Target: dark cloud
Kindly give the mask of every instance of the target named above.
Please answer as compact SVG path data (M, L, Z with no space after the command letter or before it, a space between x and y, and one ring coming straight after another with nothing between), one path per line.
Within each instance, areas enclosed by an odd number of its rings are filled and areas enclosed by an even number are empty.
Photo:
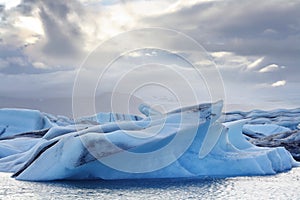
M300 2L286 0L261 1L257 0L247 1L230 0L226 1L217 1L201 2L191 6L185 5L172 12L166 12L152 16L148 15L139 16L138 14L130 16L135 18L133 25L138 20L136 28L151 27L163 27L177 30L190 36L198 42L210 53L223 51L231 53L216 61L219 66L229 100L246 103L250 100L255 102L267 100L272 101L278 99L284 103L284 97L288 97L286 103L300 101L299 95L295 95L295 91L299 91L300 58ZM94 39L98 37L102 39L107 37L99 37L107 27L112 29L107 31L110 36L124 29L114 29L118 26L119 12L107 12L103 20L99 14L102 10L95 7L100 5L93 2L84 5L74 0L63 0L59 1L47 0L23 0L23 2L15 8L7 10L0 4L0 66L0 74L4 80L6 74L10 74L5 83L13 82L16 77L22 79L22 84L15 86L14 94L18 91L21 85L26 94L26 88L31 88L31 79L36 79L38 83L47 80L52 84L46 82L35 91L42 92L55 91L63 85L68 85L61 93L71 92L72 80L75 73L70 73L66 76L57 77L58 73L54 73L63 69L73 67L81 61L86 52L84 48L87 42L98 43ZM20 16L39 18L41 22L44 34L38 36L30 35L21 28L14 26L14 22ZM173 48L179 46L188 50L180 53L188 56L191 48L170 36L169 40L161 41ZM258 72L262 68L272 64L278 65L278 70L264 73ZM285 80L287 84L280 87L271 87L274 82ZM247 66L259 58L264 58L257 66L251 68ZM29 43L25 40L29 37L35 37L37 41ZM10 95L10 89L3 93L6 87L2 86L0 93ZM108 6L118 6L116 1L108 1ZM93 5L95 14L90 12L87 7ZM116 43L108 52L121 47ZM132 41L128 40L128 44L139 39L135 37ZM84 30L83 25L88 25L88 29ZM50 69L41 67L43 63ZM160 37L154 32L153 37ZM180 4L188 4L186 0ZM27 76L20 76L23 72ZM131 27L123 24L122 27ZM102 59L100 54L97 60ZM58 82L62 79L67 82Z
M79 3L75 1L54 1L48 0L36 2L37 1L27 1L22 2L30 9L25 9L25 12L32 11L34 6L39 12L39 16L43 26L45 34L42 49L47 56L59 57L70 56L77 56L82 50L82 46L79 45L83 40L84 35L81 30L78 24L78 21L70 19L71 15L79 16L83 17L84 13ZM22 3L21 7L24 5ZM24 12L24 7L22 11Z
M22 3L19 4L16 8L17 11L21 14L25 16L31 16L33 11L34 11L35 7L36 9L37 3L38 5L40 1L38 0L23 0Z
M254 58L264 57L263 61L259 64L256 69L246 70L249 63L236 63L240 68L233 68L226 64L236 64L230 60L236 59L229 56L225 58L225 65L222 69L225 81L238 83L243 85L248 84L254 85L258 84L275 82L279 80L296 81L300 82L299 78L297 78L300 73L300 11L300 1L267 1L263 2L255 0L253 1L241 1L231 0L229 1L216 1L204 3L199 3L191 7L185 7L175 12L168 13L155 17L149 17L142 20L141 24L147 24L150 26L157 26L166 27L181 31L194 38L210 52L215 52L224 51L255 60ZM274 63L285 68L275 72L262 74L257 72L260 68Z
M195 38L210 51L230 51L240 55L254 56L271 56L278 57L278 56L295 58L295 55L299 55L300 37L300 6L300 2L292 1L269 1L265 2L257 1L216 1L218 2L201 3L192 7L187 7L177 12L168 14L154 18L149 18L144 20L145 23L159 25L163 27L168 27L185 32Z
M85 18L85 11L83 6L77 1L55 1L47 0L43 1L35 0L24 0L18 6L9 10L3 10L3 12L0 16L2 19L0 23L1 56L0 57L2 65L6 65L5 67L1 67L0 72L3 73L15 74L20 73L45 73L51 71L60 70L72 67L82 59L80 56L84 55L83 45L85 41L85 35L81 29L79 19ZM20 17L31 17L40 20L44 34L40 35L33 33L31 34L25 29L16 25ZM35 62L44 63L52 69L42 69L36 67ZM29 37L34 38L35 42L27 42ZM12 54L13 59L7 54ZM11 48L6 49L7 45ZM14 60L19 62L11 62ZM13 51L10 50L12 47Z
M4 12L5 6L1 4L0 5L0 14L2 14Z
M43 47L43 51L48 55L57 57L64 56L76 56L80 49L79 43L82 39L81 33L79 28L69 23L63 23L64 18L61 19L60 23L58 23L57 19L51 15L51 10L47 10L41 7L40 14L41 20L43 23L46 38L46 42Z
M16 48L13 46L5 45L1 45L0 43L0 73L9 74L32 74L47 73L52 71L54 70L50 68L48 69L44 69L35 67L34 65L28 57L24 54L20 48Z

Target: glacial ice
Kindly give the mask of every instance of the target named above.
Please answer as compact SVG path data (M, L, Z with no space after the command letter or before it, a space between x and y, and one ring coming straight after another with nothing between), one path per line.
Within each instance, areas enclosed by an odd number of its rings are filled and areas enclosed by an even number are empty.
M109 113L99 113L95 116L83 117L74 121L62 116L56 116L32 110L12 109L0 109L0 171L13 173L13 177L20 180L41 181L69 179L125 179L158 178L174 178L185 177L194 178L276 174L300 165L284 147L259 147L254 145L245 134L252 135L258 135L262 137L275 135L279 133L291 133L300 123L300 109L288 110L242 112L236 111L221 117L222 102L213 103L203 104L182 108L166 113L161 113L146 105L142 105L138 108L145 117L125 114ZM300 137L293 137L293 141L300 139Z
M1 109L0 112L0 138L10 137L15 135L36 130L39 130L51 127L52 125L49 119L46 117L40 112L35 110L19 109Z
M261 137L268 136L280 133L289 132L291 131L291 129L286 127L281 126L274 124L248 124L244 125L242 130L244 134L254 137Z
M248 124L274 124L295 130L300 122L300 108L296 108L298 109L280 109L269 111L255 110L247 112L237 111L230 112L226 113L222 116L222 119L226 122L233 121L241 119L249 119Z

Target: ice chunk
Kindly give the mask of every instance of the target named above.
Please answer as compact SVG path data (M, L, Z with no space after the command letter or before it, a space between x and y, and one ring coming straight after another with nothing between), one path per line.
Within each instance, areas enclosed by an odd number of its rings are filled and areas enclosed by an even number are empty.
M247 124L243 126L243 133L247 135L255 138L260 137L268 136L280 133L289 132L291 131L291 129L281 126L274 124L255 125L251 124Z
M21 133L28 132L36 130L44 129L52 126L49 120L40 112L35 110L19 109L0 109L0 138L2 138L12 136Z

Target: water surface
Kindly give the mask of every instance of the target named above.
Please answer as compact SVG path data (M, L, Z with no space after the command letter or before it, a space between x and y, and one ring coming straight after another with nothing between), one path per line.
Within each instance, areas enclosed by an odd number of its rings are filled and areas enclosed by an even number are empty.
M81 199L158 199L162 200L169 199L234 199L238 198L249 199L300 199L299 189L300 187L300 168L294 168L293 170L273 176L247 177L239 177L220 179L206 179L202 180L180 179L134 180L104 181L67 181L45 182L32 182L18 181L10 177L9 173L0 173L0 199Z

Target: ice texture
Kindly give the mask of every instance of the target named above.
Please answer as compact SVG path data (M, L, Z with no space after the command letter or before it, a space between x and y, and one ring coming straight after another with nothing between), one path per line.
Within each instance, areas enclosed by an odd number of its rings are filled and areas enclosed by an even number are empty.
M93 116L72 120L62 116L56 116L31 110L5 109L0 109L0 171L13 173L13 177L20 180L39 181L81 179L103 179L107 180L122 179L177 178L196 178L258 175L267 175L274 174L288 170L299 165L284 147L259 147L251 143L249 136L245 136L243 131L253 135L257 133L267 136L283 132L290 131L298 125L298 110L293 111L281 110L271 113L255 111L246 113L240 112L228 114L230 120L224 122L221 117L222 113L222 102L203 104L181 108L163 114L145 104L138 106L144 117L126 114L106 113L99 113ZM244 125L251 124L256 119L270 119L272 123L278 114L285 122L286 128L279 125ZM294 137L293 141L300 138Z
M297 109L280 109L268 111L258 110L248 111L250 112L234 111L225 113L222 117L225 122L233 121L241 119L249 119L248 124L274 124L295 130L299 124L300 122L300 108L295 108Z
M254 137L261 137L268 136L280 133L288 132L292 131L290 130L292 129L285 127L274 124L247 124L243 126L243 133L249 136Z

